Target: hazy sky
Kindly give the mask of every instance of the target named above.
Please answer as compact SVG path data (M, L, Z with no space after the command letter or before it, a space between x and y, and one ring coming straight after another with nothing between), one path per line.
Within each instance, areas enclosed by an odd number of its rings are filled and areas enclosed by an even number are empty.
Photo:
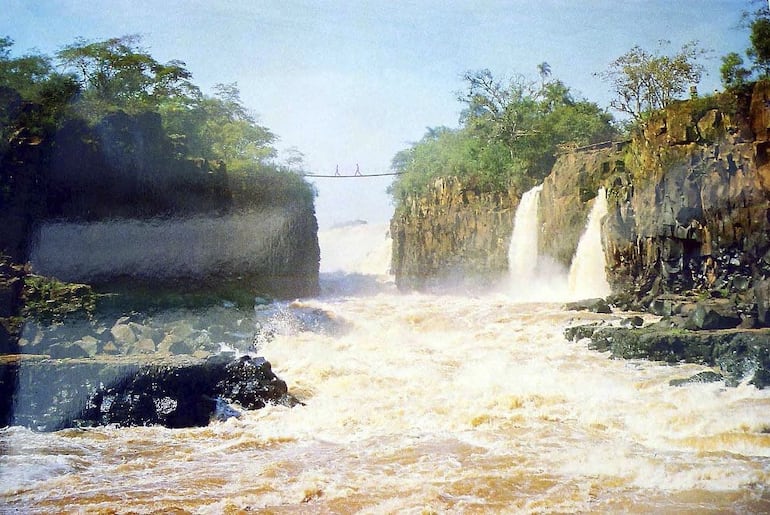
M144 46L160 61L179 59L187 63L196 83L207 93L215 83L238 82L244 103L258 115L261 122L280 137L279 148L297 147L304 155L312 173L332 173L338 164L342 173L353 173L358 163L363 173L386 172L394 154L422 137L427 126L456 126L461 105L456 100L464 71L488 68L500 77L520 73L537 78L537 64L547 61L554 75L584 97L606 108L610 99L607 85L594 75L635 44L653 51L660 40L670 40L672 51L691 39L714 51L712 60L704 61L708 73L698 89L705 92L719 87L719 58L730 51L743 52L748 44L747 30L738 28L741 12L750 4L747 0L469 0L451 1L155 0L0 0L0 34L14 39L16 55L34 48L50 55L79 36L94 40L129 34L141 34ZM385 190L391 178L374 179L316 179L318 217L322 227L354 219L385 222L393 210Z

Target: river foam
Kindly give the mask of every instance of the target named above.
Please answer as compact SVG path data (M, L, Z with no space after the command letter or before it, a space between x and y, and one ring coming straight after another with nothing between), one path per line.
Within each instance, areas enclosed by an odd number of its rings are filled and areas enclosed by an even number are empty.
M691 376L705 367L609 359L607 354L588 350L584 342L568 343L562 329L583 319L614 317L564 311L559 303L526 302L504 293L474 296L396 293L386 281L377 290L298 300L295 307L322 310L344 323L345 331L334 333L298 329L279 333L260 350L305 406L271 406L204 428L173 430L155 427L101 428L41 434L18 428L0 429L0 503L12 510L33 513L115 510L148 513L177 509L210 514L251 510L300 513L704 512L770 512L770 392L743 385L729 389L721 383L668 386L671 379Z

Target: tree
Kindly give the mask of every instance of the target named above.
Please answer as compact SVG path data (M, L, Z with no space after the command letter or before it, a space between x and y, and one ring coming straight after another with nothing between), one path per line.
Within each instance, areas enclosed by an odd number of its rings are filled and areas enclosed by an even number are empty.
M665 108L682 94L689 90L689 85L695 85L699 82L704 69L696 60L706 52L698 48L697 42L691 42L682 46L678 52L672 55L658 53L650 53L636 46L612 62L609 69L599 75L610 84L615 97L610 104L614 109L632 116L634 120L640 121L653 111ZM661 46L668 43L663 41Z
M277 138L269 129L259 124L255 116L242 103L239 90L236 83L218 84L214 86L214 95L201 95L196 98L178 102L167 102L160 107L166 129L175 141L179 142L184 154L198 156L211 160L223 160L228 162L228 169L234 170L257 164L265 164L276 157L276 150L273 146Z
M422 140L394 155L390 168L400 173L390 190L396 200L421 191L438 176L454 176L462 178L466 186L481 191L505 191L513 184L522 191L538 183L550 172L558 145L567 142L583 145L611 139L615 133L610 115L591 102L574 98L569 88L560 80L550 79L550 68L544 62L538 67L542 80L540 84L521 75L505 80L496 79L489 70L471 71L464 74L467 90L457 96L465 105L459 130L444 127L428 128Z
M488 70L466 73L465 77L468 84L468 93L460 97L468 106L462 115L466 128L479 138L501 144L508 149L510 162L524 163L525 174L535 181L542 179L548 172L554 161L554 153L559 144L567 142L583 145L611 139L614 134L610 116L593 103L575 99L566 85L558 79L545 80L550 74L550 68L545 62L538 67L543 82L539 85L518 75L506 81L496 80Z
M534 83L520 75L512 77L504 83L495 79L488 69L466 72L463 77L467 84L467 92L458 98L467 105L461 116L461 121L468 127L490 140L500 141L510 149L511 156L513 160L515 143L521 137L530 132L537 109L536 101L537 89Z
M750 36L751 47L747 51L747 55L751 58L754 63L754 68L758 70L761 76L766 77L770 74L770 14L764 10L757 11L756 17L750 27L751 31Z
M548 63L544 61L537 66L538 72L541 78L541 87L544 87L547 79L551 74L551 68Z
M743 66L744 62L741 56L737 52L732 52L722 57L722 65L720 68L720 72L723 86L727 88L741 87L751 75L751 71L744 68Z
M56 72L49 56L32 53L16 57L11 55L13 40L8 37L0 37L0 112L0 146L5 146L10 135L22 125L30 134L38 134L54 129L72 101L79 93L79 88L73 77ZM24 101L34 103L34 108L21 109Z
M182 61L174 60L164 64L158 62L146 51L139 46L141 39L138 35L129 35L97 42L90 42L80 39L57 52L57 57L64 66L72 71L78 79L84 92L82 106L89 117L95 119L106 112L117 109L133 112L149 109L157 109L160 104L175 97L196 95L197 89L190 81L192 76Z

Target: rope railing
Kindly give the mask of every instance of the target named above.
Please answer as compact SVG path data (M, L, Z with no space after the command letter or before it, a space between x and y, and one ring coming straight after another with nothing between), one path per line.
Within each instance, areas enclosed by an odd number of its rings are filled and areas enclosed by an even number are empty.
M355 173L351 175L342 175L339 171L339 166L337 166L333 175L327 174L323 174L305 173L300 175L305 177L326 178L366 178L373 177L392 176L401 175L405 172L388 172L378 173L362 174L357 163Z

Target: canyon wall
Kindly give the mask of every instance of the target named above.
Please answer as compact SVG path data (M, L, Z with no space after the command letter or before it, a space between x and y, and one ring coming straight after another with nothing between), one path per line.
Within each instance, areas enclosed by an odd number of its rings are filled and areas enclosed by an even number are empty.
M94 222L48 222L40 225L34 235L29 258L33 272L67 281L92 284L108 283L117 280L145 283L191 282L240 277L252 282L257 290L293 297L314 293L318 278L319 249L316 238L317 226L312 210L289 205L264 209L178 218L109 220Z
M580 237L584 231L593 200L607 177L623 168L622 153L625 143L608 142L578 149L564 150L559 153L551 172L544 180L539 202L539 219L541 223L541 232L539 240L539 254L551 258L565 267L569 267L571 261L574 256Z
M466 188L456 178L441 178L436 180L425 195L410 197L398 207L391 221L391 234L393 241L392 270L399 288L407 290L440 286L483 286L492 284L508 271L508 249L511 237L514 213L521 194L512 190L506 193L480 193Z
M154 113L129 114L118 112L109 114L93 127L75 118L49 134L35 135L22 127L0 154L0 162L5 172L0 179L0 254L17 263L31 262L33 272L71 281L108 284L117 281L187 287L230 279L269 295L295 297L318 292L319 251L312 187L295 174L255 164L252 170L229 172L223 162L182 158L163 130L160 116Z

